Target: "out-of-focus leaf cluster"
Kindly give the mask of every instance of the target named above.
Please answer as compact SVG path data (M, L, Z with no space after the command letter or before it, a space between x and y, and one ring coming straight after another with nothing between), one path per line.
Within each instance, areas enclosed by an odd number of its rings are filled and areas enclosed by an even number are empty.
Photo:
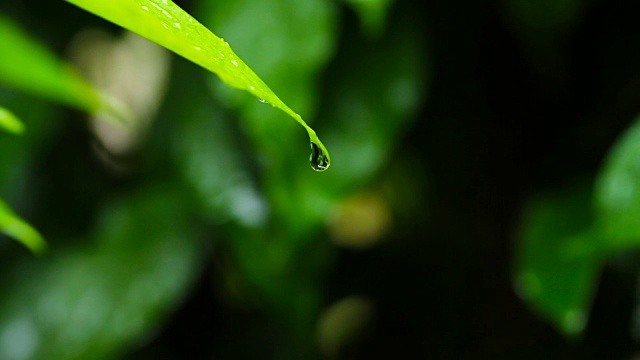
M636 118L633 124L613 146L594 180L588 181L582 180L574 181L555 191L536 195L530 200L524 213L519 235L520 241L514 261L515 268L514 285L519 294L540 316L554 325L567 336L574 338L582 335L588 322L591 308L604 264L617 254L636 249L640 246L640 149L640 119ZM531 66L543 72L545 68L563 69L567 66L565 56L561 53L571 38L593 2L589 1L546 1L536 4L518 0L508 0L503 3L507 21L521 38L524 51L530 54ZM565 79L546 79L546 86L560 87Z
M346 4L314 0L193 2L194 16L229 42L237 52L275 92L314 125L332 152L333 166L326 174L311 171L301 150L308 147L298 128L275 109L223 84L194 65L176 59L172 67L159 66L121 78L122 85L99 81L114 70L103 59L134 62L117 54L127 47L108 46L105 38L69 22L67 32L77 37L55 39L57 43L72 46L73 59L99 89L95 91L88 86L75 98L65 85L71 70L38 46L23 55L28 68L65 68L59 75L47 71L50 81L38 81L37 75L8 58L0 58L0 65L14 66L7 74L28 80L0 82L0 103L20 116L27 129L22 137L0 139L0 192L47 237L52 251L44 260L31 258L9 242L0 241L0 293L0 358L19 359L101 358L119 356L154 335L181 302L188 297L190 287L213 257L225 265L215 273L229 307L258 308L284 327L288 344L283 357L313 356L319 343L325 353L336 357L346 343L355 339L363 324L344 331L338 321L324 321L320 332L315 329L326 301L324 283L335 254L332 236L341 244L363 246L380 238L389 221L389 204L382 194L362 196L364 190L381 185L378 177L421 102L426 85L425 48L411 15L382 26L388 2L381 2L365 12L359 7L365 25L379 34L374 39L359 31L340 31L339 23ZM117 98L124 103L155 102L160 111L145 111L147 119L129 112L127 126L103 127L96 118L85 124L86 116L24 94L33 93L98 116L99 100ZM56 16L87 18L79 23L115 32L108 24L61 2ZM373 308L364 298L339 313L366 325ZM168 79L167 93L145 91L145 75ZM1 35L0 44L9 50L24 47L24 38ZM137 144L119 152L110 147L122 136ZM363 229L358 236L344 235L351 226ZM13 117L1 121L7 129L16 129ZM138 131L143 121L149 122L147 131ZM96 46L88 47L86 39L93 39ZM46 28L35 29L34 34L46 32Z

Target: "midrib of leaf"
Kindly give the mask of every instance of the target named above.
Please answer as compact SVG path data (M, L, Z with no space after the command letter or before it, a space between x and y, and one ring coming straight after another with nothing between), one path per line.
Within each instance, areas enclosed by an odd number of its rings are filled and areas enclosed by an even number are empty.
M285 112L306 129L311 142L316 143L330 159L329 153L317 136L314 130L306 124L302 117L291 109L236 55L227 42L214 34L170 0L111 0L107 1L85 0L65 0L68 2L142 36L162 46L218 75L220 79L230 86L249 92L258 98Z

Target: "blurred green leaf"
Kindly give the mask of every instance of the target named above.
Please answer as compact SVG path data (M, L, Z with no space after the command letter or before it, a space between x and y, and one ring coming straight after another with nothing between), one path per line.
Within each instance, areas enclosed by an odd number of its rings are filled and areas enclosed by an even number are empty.
M515 258L515 283L517 291L540 316L553 324L568 336L575 336L581 333L586 324L601 265L607 250L596 232L590 230L592 218L590 203L590 188L581 184L562 192L538 197L529 202L519 237L520 243Z
M542 0L538 1L520 0L502 0L505 19L506 24L511 27L515 34L520 39L522 49L525 54L530 65L536 68L539 73L562 74L569 71L572 64L568 62L563 48L570 42L571 38L593 1L589 0ZM563 79L555 74L556 78L547 79L554 90L558 88L557 81Z
M62 109L33 97L27 96L8 89L0 88L0 103L14 113L20 115L20 119L25 125L28 131L24 131L22 135L12 138L8 141L0 138L0 195L16 207L21 208L32 208L35 204L29 202L35 200L33 196L34 190L26 185L36 170L36 155L51 148L58 141L56 137L59 133L60 128L68 124L59 116L66 113Z
M334 164L334 171L315 177L302 172L296 174L303 203L309 212L314 212L315 221L322 221L340 197L348 195L355 189L370 180L388 162L400 136L407 129L420 105L428 85L428 60L424 37L419 37L421 27L412 16L405 16L403 24L392 23L384 37L371 42L356 34L349 34L338 54L342 60L334 63L326 74L336 81L328 91L320 117L327 119L326 139L339 159ZM292 206L282 203L281 207L285 210ZM288 214L292 216L301 210L297 209Z
M142 337L159 326L181 299L199 269L204 255L197 227L190 222L185 202L171 187L159 186L121 200L104 210L92 241L88 242L81 241L68 248L57 247L48 258L37 262L28 259L17 263L14 268L2 272L0 281L5 284L0 297L0 359L84 359L115 358Z
M0 198L0 233L3 233L19 241L36 254L41 254L47 249L47 244L39 233L27 223L16 215L6 203Z
M598 224L602 229L604 237L615 248L621 248L640 245L640 117L638 117L610 152L597 181L595 192L595 199L598 218Z
M503 0L507 10L513 18L517 21L517 25L523 29L523 31L531 32L532 36L537 32L540 35L547 35L559 31L563 31L576 25L577 22L591 0L541 0L534 2L526 0Z
M0 106L0 128L12 133L17 134L21 134L24 130L24 126L22 122L11 112L5 108Z
M301 116L289 108L235 53L225 41L215 35L170 0L123 0L105 1L83 0L67 0L67 1L151 40L188 59L214 73L230 86L250 92L258 98L285 112L292 117L306 129L311 142L316 143L329 156L326 149L313 130L304 121Z
M92 113L97 112L102 106L100 98L93 88L70 66L59 59L52 53L32 39L12 21L0 15L0 55L0 84L38 96L53 101L58 102Z
M241 155L242 150L233 131L232 119L219 109L211 106L211 99L206 94L206 88L197 87L193 82L185 92L191 94L179 105L180 121L175 132L175 159L187 183L192 186L204 208L203 214L214 223L221 223L231 220L243 226L252 227L264 225L268 215L268 206L265 199L259 191Z
M323 311L318 321L318 344L327 359L339 359L341 353L344 354L346 349L365 335L367 331L371 329L373 323L372 319L375 313L375 307L371 300L364 297L356 296L349 296L336 302Z
M351 6L358 15L361 21L364 32L371 36L379 36L384 29L387 13L389 9L393 4L395 0L345 0L345 2Z

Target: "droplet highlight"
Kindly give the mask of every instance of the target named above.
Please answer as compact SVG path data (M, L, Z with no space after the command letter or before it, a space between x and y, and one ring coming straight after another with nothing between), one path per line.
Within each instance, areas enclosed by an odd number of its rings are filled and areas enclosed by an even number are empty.
M327 155L322 149L322 148L312 141L310 144L311 148L311 152L309 160L311 166L313 170L318 171L324 171L328 169L330 165L329 157Z

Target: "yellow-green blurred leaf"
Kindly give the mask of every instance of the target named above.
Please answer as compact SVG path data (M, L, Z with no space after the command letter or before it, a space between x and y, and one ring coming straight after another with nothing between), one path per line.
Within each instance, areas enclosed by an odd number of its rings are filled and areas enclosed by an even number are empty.
M16 215L4 201L0 199L0 233L3 233L15 239L20 242L36 254L42 254L46 249L46 243L40 234L26 222Z
M101 99L96 92L71 66L58 58L50 51L31 38L27 33L10 20L0 15L0 84L11 88L29 93L52 101L61 103L87 112L94 113L101 109Z
M5 108L0 106L0 128L12 133L17 134L21 134L24 130L24 126L22 122L11 112Z

